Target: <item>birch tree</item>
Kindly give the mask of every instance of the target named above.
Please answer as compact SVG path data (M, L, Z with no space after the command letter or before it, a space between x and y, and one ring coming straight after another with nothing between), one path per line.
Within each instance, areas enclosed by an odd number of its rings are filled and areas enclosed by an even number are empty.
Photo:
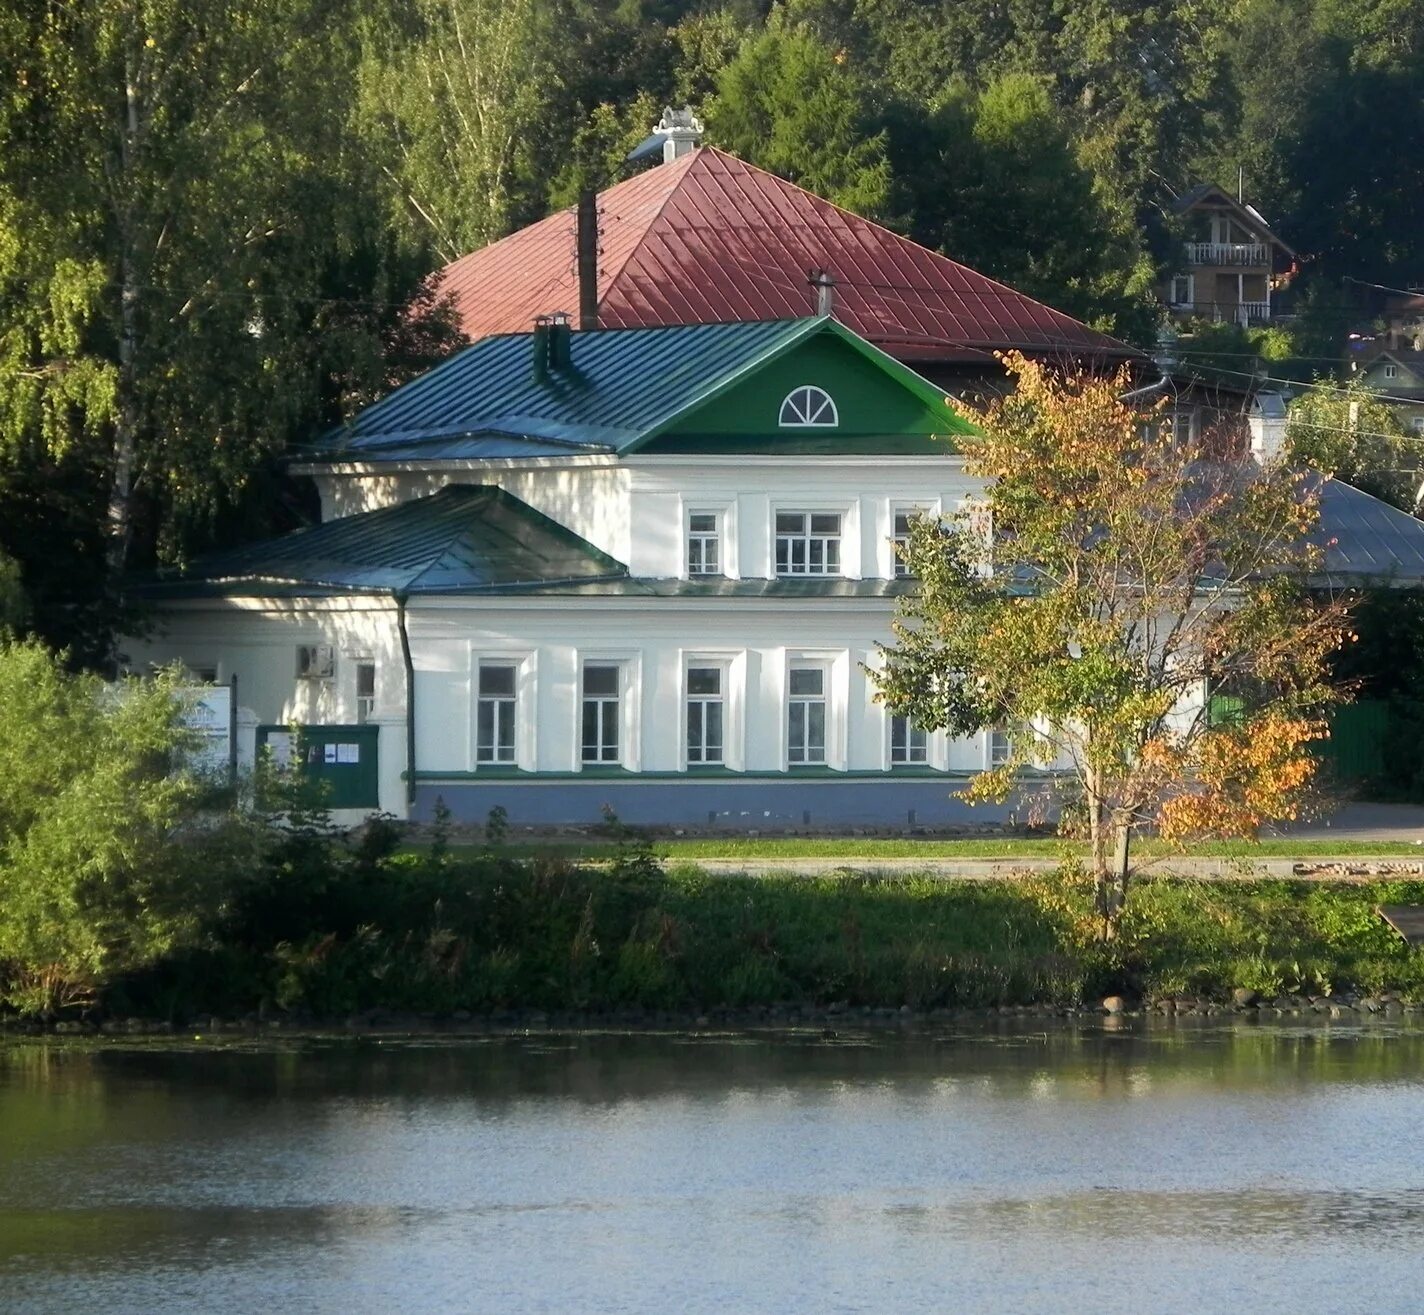
M1317 555L1307 542L1318 517L1318 498L1308 477L1220 455L1210 439L1175 435L1119 399L1127 378L1060 377L1014 353L1005 358L1018 390L974 417L982 436L965 440L969 470L985 479L994 551L986 569L982 545L966 527L923 522L914 527L906 557L919 588L906 598L875 679L882 702L924 729L967 735L995 728L1009 733L1009 761L976 777L962 794L972 801L1005 800L1021 783L1022 768L1060 766L1066 773L1065 821L1080 820L1089 838L1104 932L1110 934L1127 895L1133 838L1149 830L1171 839L1253 835L1264 822L1296 816L1316 769L1311 743L1327 733L1325 715L1336 695L1329 678L1329 658L1347 637L1345 610L1339 602L1312 600L1305 587ZM1231 690L1240 709L1225 723L1208 716L1208 695Z
M57 499L86 502L102 521L103 561L74 564L117 589L139 530L144 551L181 555L199 526L238 501L249 482L295 433L318 418L338 347L343 370L360 357L355 341L398 317L403 299L383 270L384 237L375 229L375 193L361 195L370 171L347 125L355 58L337 36L346 7L321 0L250 0L220 5L178 0L0 0L0 72L7 88L0 115L0 492L9 473L54 469ZM10 541L0 525L0 547L24 561L28 545Z
M416 0L405 22L391 14L369 21L364 30L360 84L362 122L398 199L398 213L448 262L509 232L514 194L544 107L559 79L552 55L552 6L536 0Z

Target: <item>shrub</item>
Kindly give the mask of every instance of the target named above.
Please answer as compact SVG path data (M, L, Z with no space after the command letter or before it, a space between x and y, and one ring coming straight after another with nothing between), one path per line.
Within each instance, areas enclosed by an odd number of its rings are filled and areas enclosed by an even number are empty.
M143 967L195 939L220 878L245 851L241 832L200 815L201 784L176 767L189 742L174 674L107 685L95 676L69 674L59 659L35 642L0 642L0 999L23 1012L47 1014L89 1001L116 975Z

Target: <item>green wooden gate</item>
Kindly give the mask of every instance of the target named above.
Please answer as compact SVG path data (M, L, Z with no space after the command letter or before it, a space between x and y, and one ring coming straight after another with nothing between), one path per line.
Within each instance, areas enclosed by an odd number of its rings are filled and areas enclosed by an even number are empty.
M1324 767L1337 781L1358 782L1383 778L1386 772L1385 746L1388 729L1388 705L1385 701L1364 700L1336 707L1330 717L1330 738L1318 742L1316 751ZM1229 724L1241 716L1245 701L1236 695L1218 694L1210 699L1208 717L1211 725Z
M305 725L297 727L264 725L257 728L257 748L260 755L266 747L275 766L299 768L312 779L327 784L325 803L330 808L379 808L378 725Z
M1212 726L1227 725L1239 720L1245 707L1245 700L1238 696L1218 693L1211 696L1208 705L1208 724Z
M1354 782L1383 778L1386 771L1385 745L1388 726L1388 705L1382 701L1364 700L1338 707L1331 716L1331 734L1329 739L1321 742L1318 751L1323 764L1338 780Z

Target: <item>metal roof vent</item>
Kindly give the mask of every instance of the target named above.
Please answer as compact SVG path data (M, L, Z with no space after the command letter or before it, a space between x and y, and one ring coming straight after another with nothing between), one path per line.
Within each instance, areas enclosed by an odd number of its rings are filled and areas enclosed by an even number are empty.
M665 108L662 117L650 136L631 151L625 159L630 163L641 163L661 155L663 163L670 163L688 154L700 145L704 131L704 125L687 105L681 109Z

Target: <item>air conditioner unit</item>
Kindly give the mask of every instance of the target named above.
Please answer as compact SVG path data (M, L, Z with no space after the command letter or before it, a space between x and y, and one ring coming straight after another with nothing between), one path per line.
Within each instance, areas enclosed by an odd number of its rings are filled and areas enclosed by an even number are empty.
M324 680L333 679L335 672L335 652L333 646L324 644L302 645L297 647L297 678L307 680Z

